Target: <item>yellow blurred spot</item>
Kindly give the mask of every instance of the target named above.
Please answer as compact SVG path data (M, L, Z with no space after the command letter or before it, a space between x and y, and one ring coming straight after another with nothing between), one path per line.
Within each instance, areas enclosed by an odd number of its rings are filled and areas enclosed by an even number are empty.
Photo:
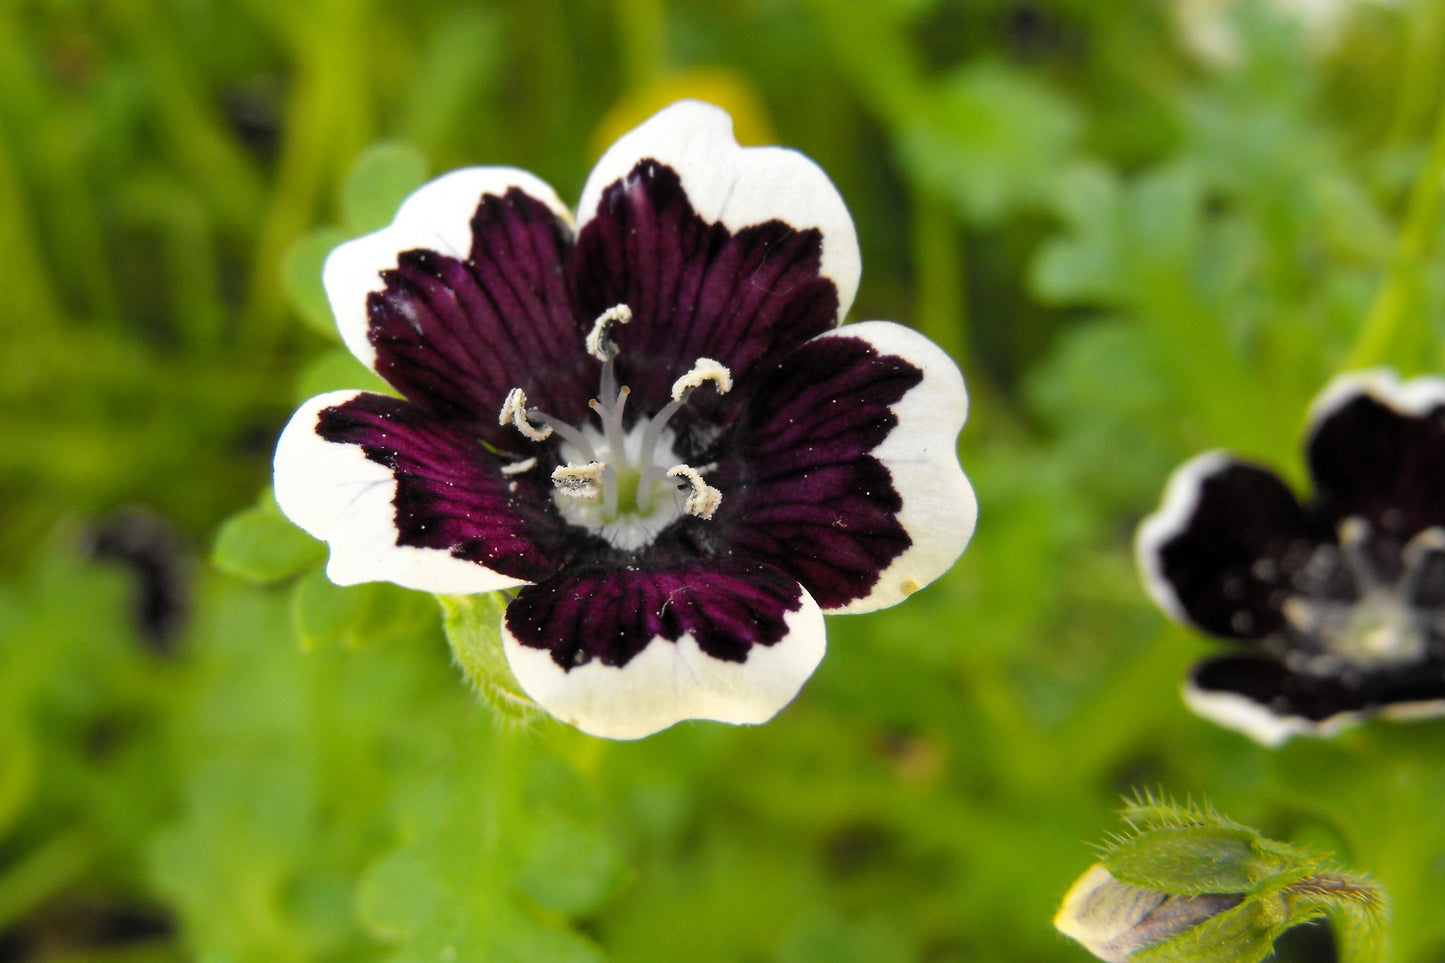
M920 586L915 580L909 579L900 584L900 589L905 596L910 595L918 591Z
M765 107L757 90L745 76L729 68L716 66L703 66L671 74L653 83L628 93L603 116L594 132L591 145L591 157L595 160L617 139L669 104L684 99L695 99L714 104L728 111L733 118L735 138L742 145L763 145L775 143L776 139Z

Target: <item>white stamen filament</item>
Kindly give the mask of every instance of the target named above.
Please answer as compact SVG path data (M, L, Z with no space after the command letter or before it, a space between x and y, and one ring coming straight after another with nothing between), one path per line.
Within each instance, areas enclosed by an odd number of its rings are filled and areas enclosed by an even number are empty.
M721 502L721 492L716 488L705 483L697 471L686 465L677 465L666 472L667 477L684 479L691 489L684 503L684 511L705 520L711 519Z
M678 457L667 437L667 425L696 389L710 383L720 395L732 389L731 371L713 358L698 358L690 370L672 383L671 396L653 416L637 418L630 429L623 420L631 388L618 384L616 325L629 323L633 315L627 304L619 304L599 314L585 342L588 353L601 362L599 393L588 404L601 424L594 426L571 425L529 405L521 387L511 390L498 417L501 425L514 425L527 439L541 443L555 435L561 441L550 456L518 460L501 468L504 476L521 475L543 462L565 462L552 471L556 503L570 522L593 529L620 547L632 550L646 545L683 512L705 520L712 518L721 503L722 493L702 479L709 467L695 468L685 464L664 467ZM682 504L668 494L668 479L681 481Z
M651 420L645 430L639 452L639 460L645 464L652 464L655 447L664 428L674 413L684 405L692 392L710 380L720 395L726 393L733 387L729 369L712 359L700 358L691 370L674 383L672 391L673 400L666 404Z
M606 441L614 459L625 459L625 433L623 425L623 412L631 390L623 385L611 399L604 391L602 398L589 400L589 406L598 416L602 424ZM610 361L605 367L610 366Z
M602 476L603 496L603 511L609 517L616 517L618 513L620 497L617 470L609 463L605 468Z
M1340 545L1345 562L1356 579L1362 595L1385 586L1376 567L1369 557L1367 545L1370 533L1370 525L1365 521L1355 515L1346 519L1339 527L1338 532Z
M1420 583L1429 568L1428 561L1431 554L1445 552L1445 529L1433 527L1419 533L1408 542L1402 553L1405 569L1397 591L1400 599L1408 604L1416 599Z
M555 431L560 437L573 446L586 458L590 461L599 460L591 441L580 430L573 426L560 421L535 409L530 409L528 413L529 417L547 427L549 431Z

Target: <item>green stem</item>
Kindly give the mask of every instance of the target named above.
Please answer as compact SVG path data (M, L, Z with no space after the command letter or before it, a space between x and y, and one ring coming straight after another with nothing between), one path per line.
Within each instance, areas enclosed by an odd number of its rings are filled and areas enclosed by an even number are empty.
M1428 122L1428 114L1440 80L1440 59L1445 50L1445 7L1433 2L1415 3L1411 11L1413 18L1405 43L1398 96L1386 143L1395 148L1407 143L1412 133Z
M854 85L856 91L882 123L896 134L901 126L912 119L927 95L923 66L915 48L896 26L877 17L860 17L856 5L845 0L808 0L806 5L832 51L844 77Z
M5 312L10 319L23 319L31 328L52 328L63 320L59 299L51 278L35 220L33 191L23 176L19 147L21 134L43 108L44 98L23 55L30 38L22 32L8 6L0 10L0 88L6 91L5 103L0 106L0 250L6 253Z
M156 131L162 153L201 188L209 205L227 227L250 230L264 191L261 175L255 164L228 131L218 108L201 92L209 89L193 67L198 61L190 55L165 7L152 0L112 0L102 6L105 28L121 36L150 87L149 105L154 108Z
M272 351L281 337L287 309L280 274L285 254L312 224L331 174L354 158L372 134L372 103L365 61L365 32L371 18L371 0L327 0L318 11L299 17L295 32L296 88L290 100L285 123L286 136L273 190L259 232L241 326L243 345L261 353Z
M1108 679L1072 716L1067 727L1054 734L1050 743L1059 780L1072 780L1082 785L1096 786L1108 781L1110 768L1145 738L1168 727L1180 711L1176 699L1159 698L1159 694L1176 691L1190 661L1190 644L1196 645L1183 630L1172 626L1109 674ZM1120 706L1130 707L1121 717Z
M666 66L665 17L664 0L617 0L616 15L621 66L628 91L643 89L661 77Z
M951 355L962 368L967 366L969 350L969 331L964 264L965 257L950 207L940 202L933 192L915 184L913 188L913 252L917 288L915 326Z
M1427 160L1410 193L1400 235L1383 284L1347 358L1346 367L1352 369L1363 368L1393 360L1411 362L1401 367L1411 368L1423 363L1428 338L1420 303L1421 268L1439 221L1442 181L1445 177L1445 104L1442 104Z

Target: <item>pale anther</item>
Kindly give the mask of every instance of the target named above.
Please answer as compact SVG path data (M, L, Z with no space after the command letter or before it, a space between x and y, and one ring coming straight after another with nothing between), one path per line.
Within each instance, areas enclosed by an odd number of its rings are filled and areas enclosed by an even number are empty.
M727 393L733 387L729 369L715 360L703 357L697 360L691 370L676 380L672 388L672 397L674 401L681 401L688 392L709 381L713 382L719 394Z
M504 426L513 423L523 435L531 440L540 442L548 438L554 432L550 426L544 425L539 429L530 424L527 413L527 401L524 391L520 388L514 388L507 395L499 415L499 425Z
M586 339L585 346L588 353L595 358L605 362L616 357L618 350L612 335L616 325L630 323L633 314L627 304L618 304L606 310L599 315Z
M1438 527L1433 527L1420 532L1407 543L1404 552L1407 565L1416 563L1426 554L1432 552L1445 552L1445 529Z
M1302 632L1311 633L1322 619L1316 607L1296 596L1291 596L1285 600L1282 606L1282 613L1287 621L1294 627Z
M536 466L538 460L534 457L519 461L503 466L500 470L503 475L507 476L511 476L524 473L530 470Z
M667 477L684 479L691 489L682 507L686 513L708 520L713 516L720 504L722 496L718 489L705 483L698 471L686 465L679 465L672 468L666 473Z
M551 477L558 490L563 494L572 497L584 499L596 499L601 492L601 483L606 467L603 463L594 461L584 465L574 465L570 464L559 466L553 471Z

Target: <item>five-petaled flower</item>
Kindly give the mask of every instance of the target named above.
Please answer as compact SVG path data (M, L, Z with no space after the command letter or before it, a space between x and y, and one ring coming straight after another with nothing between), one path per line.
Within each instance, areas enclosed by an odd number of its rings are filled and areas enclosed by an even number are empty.
M585 182L576 223L549 186L523 171L498 166L458 170L425 185L403 203L390 227L339 246L326 262L323 280L346 345L400 393L334 392L303 404L281 437L274 464L277 500L290 519L331 546L328 575L340 585L381 579L443 594L515 589L502 623L503 650L520 686L543 708L591 734L634 739L692 717L747 724L767 720L792 699L824 655L823 612L863 612L894 604L949 569L972 535L977 507L954 448L968 408L962 376L940 348L903 326L877 320L838 327L855 294L861 265L853 225L835 188L814 163L790 149L738 147L723 110L685 101L663 111L612 145Z
M1139 530L1136 552L1146 585L1159 604L1181 621L1245 646L1247 652L1208 659L1194 667L1185 684L1186 702L1201 715L1274 746L1295 734L1329 735L1351 722L1376 714L1400 718L1445 713L1445 380L1425 376L1402 383L1385 371L1341 376L1313 403L1306 457L1316 493L1303 505L1275 473L1213 452L1181 466L1169 483L1163 505Z

